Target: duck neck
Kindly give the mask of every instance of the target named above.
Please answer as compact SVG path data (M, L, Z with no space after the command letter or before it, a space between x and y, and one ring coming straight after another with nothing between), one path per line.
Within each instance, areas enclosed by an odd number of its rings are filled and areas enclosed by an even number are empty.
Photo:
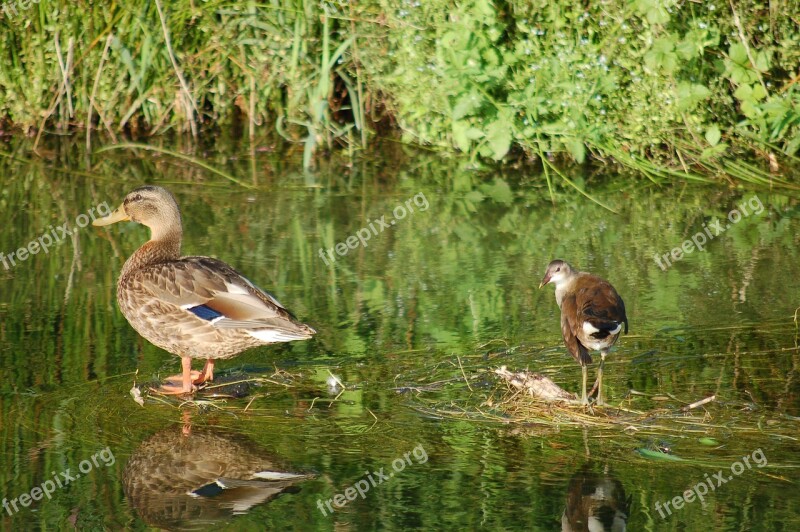
M127 277L134 271L147 266L176 260L180 259L182 233L179 229L165 234L159 234L157 238L153 238L131 255L125 263L121 271L120 279Z

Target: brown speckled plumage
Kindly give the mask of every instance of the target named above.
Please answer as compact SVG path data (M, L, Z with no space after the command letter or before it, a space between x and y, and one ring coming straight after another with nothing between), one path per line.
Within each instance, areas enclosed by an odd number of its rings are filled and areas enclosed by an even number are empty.
M310 327L296 321L290 313L268 294L258 289L226 264L216 259L205 257L191 257L128 269L127 265L136 257L135 253L128 261L118 283L117 298L122 313L136 330L150 342L176 355L197 358L227 359L246 349L267 343L247 334L244 327L218 327L186 310L185 305L214 305L221 309L229 301L222 301L220 295L228 294L226 283L242 287L264 304L255 318L249 308L239 309L239 315L253 330L266 329L282 333L288 340L310 338L314 331ZM233 315L237 308L229 303L226 308Z
M117 288L117 299L122 313L137 332L153 344L185 359L201 358L211 361L210 378L213 378L213 360L231 358L246 349L260 345L312 338L315 330L298 321L272 296L259 288L224 262L208 257L181 257L182 224L179 209L172 195L162 187L146 186L135 189L127 195L122 205L109 216L95 221L96 226L129 220L144 224L151 229L151 239L129 257L122 269Z

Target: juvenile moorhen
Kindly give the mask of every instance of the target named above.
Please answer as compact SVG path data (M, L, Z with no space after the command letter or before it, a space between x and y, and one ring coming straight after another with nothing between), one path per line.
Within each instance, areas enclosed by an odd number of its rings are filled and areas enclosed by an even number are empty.
M581 403L587 405L587 365L593 361L588 351L599 350L601 354L601 361L598 371L597 382L598 386L597 405L604 405L602 382L604 361L610 349L616 342L623 328L627 335L628 323L623 300L609 282L597 276L576 270L563 260L554 260L548 266L539 288L549 283L555 284L555 296L561 311L561 329L564 342L570 353L582 367L582 386Z

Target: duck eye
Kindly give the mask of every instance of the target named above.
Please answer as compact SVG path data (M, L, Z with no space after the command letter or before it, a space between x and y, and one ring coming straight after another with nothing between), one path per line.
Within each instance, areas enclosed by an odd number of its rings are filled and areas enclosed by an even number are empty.
M556 270L556 272L560 272L560 268L561 269L559 266Z
M133 201L141 201L142 198L140 194L136 194L133 198Z

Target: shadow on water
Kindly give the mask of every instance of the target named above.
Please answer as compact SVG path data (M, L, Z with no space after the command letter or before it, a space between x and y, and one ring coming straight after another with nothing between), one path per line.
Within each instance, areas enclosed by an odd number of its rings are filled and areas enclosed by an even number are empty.
M214 500L176 494L172 502L192 508L191 515L160 526L183 527L211 518L220 529L499 529L552 530L584 510L598 518L625 513L630 530L792 530L800 526L800 505L792 494L800 464L800 359L795 312L800 305L800 205L797 198L768 191L657 188L628 177L577 174L572 177L618 211L615 215L575 194L557 192L554 208L541 178L509 169L487 176L431 155L380 158L350 167L333 166L310 175L267 152L250 159L231 149L194 155L260 187L244 191L186 163L158 155L111 152L87 165L87 156L71 144L54 146L51 160L27 164L0 158L0 254L0 488L10 507L3 507L0 529L144 529L157 521L126 498L126 464L136 464L144 442L174 447L232 442L238 456L280 457L292 472L315 471L294 493L251 506L241 515ZM319 332L312 341L254 349L222 365L220 377L246 376L253 386L244 394L222 393L185 405L146 398L142 407L129 395L132 385L154 382L179 370L179 360L142 340L122 317L115 302L115 282L124 259L147 239L146 228L126 223L111 231L89 228L78 217L105 203L114 207L130 189L145 182L163 184L176 194L185 224L184 253L219 257L271 292ZM609 279L625 299L631 326L606 363L607 416L633 416L637 423L597 425L603 414L586 413L588 422L540 416L519 420L504 409L508 388L491 373L498 366L542 372L568 391L577 389L581 371L563 349L553 291L536 289L546 264L556 256ZM685 243L744 204L751 210L691 253L680 251ZM720 471L731 478L698 500L674 501ZM182 437L181 409L192 408L192 435ZM51 490L47 482L67 471L81 476ZM713 394L715 401L684 413L682 407ZM46 235L53 241L46 251L28 245ZM106 448L116 459L94 463L91 458ZM376 479L363 494L347 490L370 478ZM372 223L377 229L362 243L357 234ZM163 497L162 516L178 511ZM656 504L669 502L670 513L659 514ZM415 207L400 219L398 206ZM345 386L331 388L332 374Z

